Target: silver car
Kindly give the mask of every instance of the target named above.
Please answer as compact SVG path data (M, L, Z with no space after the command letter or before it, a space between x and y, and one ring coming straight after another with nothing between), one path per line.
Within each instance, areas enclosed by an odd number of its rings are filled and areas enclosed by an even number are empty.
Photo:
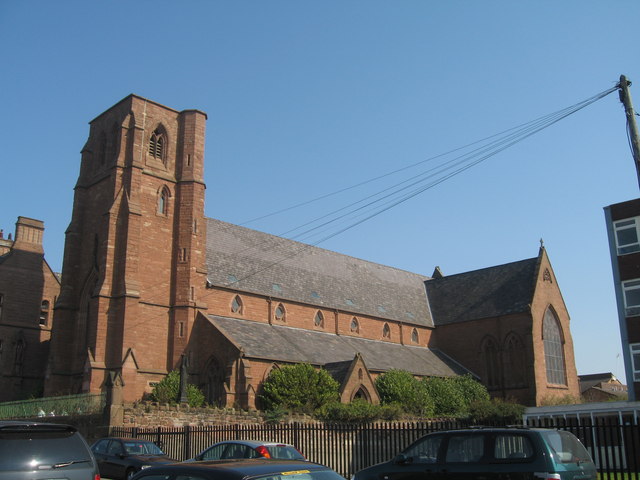
M0 421L0 480L35 480L56 479L81 480L99 480L100 478L96 462L85 440L75 427L68 425L13 421Z

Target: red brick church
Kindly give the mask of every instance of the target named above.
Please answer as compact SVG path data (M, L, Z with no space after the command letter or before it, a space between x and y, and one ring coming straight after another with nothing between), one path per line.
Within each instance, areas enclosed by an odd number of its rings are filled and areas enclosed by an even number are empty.
M302 361L328 370L340 382L342 402L358 397L378 402L373 382L378 375L391 369L405 369L418 376L449 376L470 373L484 383L493 395L534 405L551 396L579 395L568 313L544 247L533 258L447 277L437 268L431 277L365 261L205 217L204 150L206 114L197 110L177 111L132 94L91 121L89 137L84 147L70 225L67 229L61 288L55 306L49 360L44 375L45 395L102 391L111 372L121 375L125 402L139 399L186 357L190 382L200 386L211 404L259 409L261 384L273 368ZM0 279L4 257L0 257Z

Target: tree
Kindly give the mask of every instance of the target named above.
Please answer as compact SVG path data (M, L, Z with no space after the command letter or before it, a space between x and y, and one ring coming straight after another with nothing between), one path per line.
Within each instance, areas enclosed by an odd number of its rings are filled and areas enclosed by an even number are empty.
M178 369L171 372L156 385L153 389L151 395L152 400L162 403L174 404L179 401L180 375ZM192 384L187 384L187 396L188 404L193 407L198 407L204 405L204 395L199 388Z
M263 384L263 393L261 397L267 410L282 408L295 412L311 414L317 409L327 404L338 400L339 383L333 379L325 369L316 369L311 364L302 363L283 367L273 370Z

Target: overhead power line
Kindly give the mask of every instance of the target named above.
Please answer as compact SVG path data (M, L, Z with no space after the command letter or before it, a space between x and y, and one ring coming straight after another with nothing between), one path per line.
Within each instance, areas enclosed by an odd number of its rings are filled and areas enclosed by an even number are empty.
M568 107L503 131L499 133L446 152L358 183L247 221L239 225L244 225L296 209L414 168L430 162L429 168L351 203L322 215L278 235L289 239L308 242L295 251L284 254L282 258L231 283L236 283L268 269L313 247L353 228L373 218L460 174L588 106L617 90L620 86L615 86ZM243 251L263 247L265 243L244 248Z

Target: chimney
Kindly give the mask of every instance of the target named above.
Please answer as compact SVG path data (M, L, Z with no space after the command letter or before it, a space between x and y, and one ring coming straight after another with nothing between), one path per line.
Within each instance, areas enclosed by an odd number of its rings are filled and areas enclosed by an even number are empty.
M12 248L40 253L44 253L43 245L42 242L44 230L44 222L39 220L32 219L25 217L19 216L16 225L15 242Z

